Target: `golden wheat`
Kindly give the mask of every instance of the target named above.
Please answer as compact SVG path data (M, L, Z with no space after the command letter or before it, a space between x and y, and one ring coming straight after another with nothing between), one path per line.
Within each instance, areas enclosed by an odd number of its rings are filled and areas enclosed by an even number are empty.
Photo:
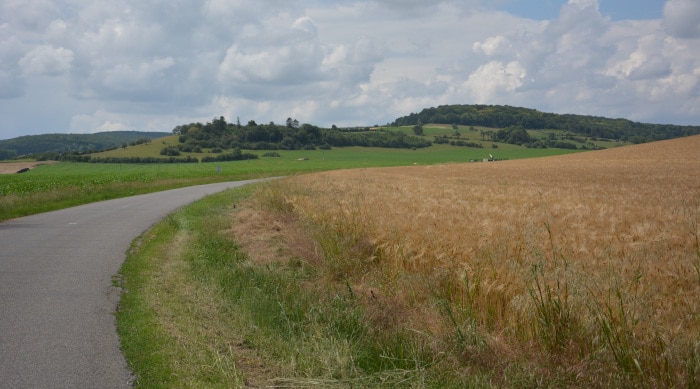
M681 363L670 353L690 352L700 344L700 252L698 246L698 225L700 218L700 136L669 141L556 157L501 162L336 171L300 176L285 180L284 202L296 215L318 227L328 237L364 248L351 252L344 262L354 262L340 269L357 290L374 290L390 297L405 310L405 324L435 334L448 330L449 324L433 320L425 303L440 297L459 307L484 330L480 333L495 352L528 353L525 346L543 332L538 304L547 292L572 311L560 313L584 334L600 334L580 341L578 353L587 353L607 340L609 348L624 348L623 338L597 333L595 327L626 329L635 342L634 350L650 350L662 343L659 355L632 357L633 362L647 366L662 357L669 363ZM699 374L691 368L667 374ZM522 346L513 346L513 339L520 339Z

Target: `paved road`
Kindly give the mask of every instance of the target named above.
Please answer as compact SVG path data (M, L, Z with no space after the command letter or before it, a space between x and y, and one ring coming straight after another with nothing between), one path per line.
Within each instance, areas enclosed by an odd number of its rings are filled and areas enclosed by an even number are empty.
M130 387L133 379L121 352L113 315L117 306L120 292L111 282L125 258L125 253L134 239L173 210L210 194L229 188L245 185L252 180L199 186L113 200L22 218L0 223L0 388L117 388Z

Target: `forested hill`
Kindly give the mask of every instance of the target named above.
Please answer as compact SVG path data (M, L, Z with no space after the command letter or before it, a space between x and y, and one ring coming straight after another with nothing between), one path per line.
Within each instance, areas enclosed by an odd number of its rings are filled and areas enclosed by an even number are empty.
M295 119L288 118L286 124L282 125L271 122L267 124L258 124L252 120L246 125L227 123L223 116L206 124L198 123L193 123L177 126L172 132L179 135L179 145L163 151L164 155L176 156L178 152L191 152L210 148L226 150L235 148L253 150L288 150L309 149L352 146L394 148L422 148L432 146L430 140L400 132L380 130L372 131L368 128L339 128L334 125L330 128L323 128L309 124L301 124Z
M0 140L0 159L7 159L30 154L49 153L85 152L105 150L122 146L126 144L131 144L170 135L170 133L161 132L118 131L89 134L48 134L23 136L6 140Z
M624 119L612 119L603 117L568 114L545 113L532 109L516 107L495 105L444 105L425 109L419 113L415 113L396 119L393 124L397 126L405 126L430 123L451 124L500 128L515 126L521 126L526 129L551 129L568 131L585 136L640 143L700 134L700 126L687 126L639 123Z

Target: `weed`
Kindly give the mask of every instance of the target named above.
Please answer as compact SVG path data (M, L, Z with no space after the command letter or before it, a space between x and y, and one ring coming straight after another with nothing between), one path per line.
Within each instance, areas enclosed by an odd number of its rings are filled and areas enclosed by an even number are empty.
M577 319L570 302L568 286L557 278L552 285L546 278L544 267L540 265L532 265L533 285L528 288L529 294L533 301L535 307L536 317L534 332L542 341L547 349L551 351L560 351L566 347L574 334L578 333Z
M597 314L595 318L598 324L606 346L612 355L617 367L627 374L638 374L643 376L644 372L640 360L640 351L635 333L635 329L638 322L638 316L636 310L636 302L626 302L622 292L619 288L615 288L614 293L602 302L597 302L594 298L593 300L596 304L595 309Z

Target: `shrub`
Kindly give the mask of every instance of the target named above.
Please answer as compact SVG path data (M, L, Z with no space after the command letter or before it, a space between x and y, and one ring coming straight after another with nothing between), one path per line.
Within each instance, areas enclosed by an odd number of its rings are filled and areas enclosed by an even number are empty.
M172 146L168 146L162 149L161 149L160 153L161 155L170 156L179 156L180 154L180 150L176 147Z

